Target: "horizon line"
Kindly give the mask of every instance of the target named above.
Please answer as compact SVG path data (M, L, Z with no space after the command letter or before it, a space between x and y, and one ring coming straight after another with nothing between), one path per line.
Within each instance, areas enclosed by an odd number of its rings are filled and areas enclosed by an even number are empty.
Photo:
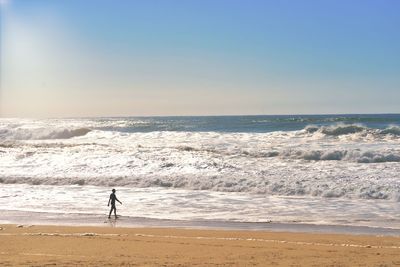
M157 117L161 118L174 117L245 117L268 116L351 116L364 115L362 116L369 115L400 115L400 113L392 112L384 113L314 113L284 114L233 114L211 115L119 115L105 116L101 115L91 116L66 116L44 117L46 116L40 117L24 117L20 116L12 117L6 117L0 116L0 119L87 119L92 118L90 119L113 118L152 118Z

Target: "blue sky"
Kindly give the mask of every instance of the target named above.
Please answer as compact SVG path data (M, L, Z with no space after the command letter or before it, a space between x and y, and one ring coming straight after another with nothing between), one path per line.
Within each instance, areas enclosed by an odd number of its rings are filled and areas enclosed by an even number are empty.
M1 27L1 96L0 115L4 117L156 115L195 115L337 113L400 113L400 37L398 30L400 23L400 1L340 0L259 1L251 0L115 0L2 0Z

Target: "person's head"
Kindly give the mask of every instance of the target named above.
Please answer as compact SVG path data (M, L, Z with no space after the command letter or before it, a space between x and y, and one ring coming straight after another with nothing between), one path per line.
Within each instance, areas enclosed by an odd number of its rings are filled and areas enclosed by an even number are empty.
M115 193L116 191L116 189L112 189L112 192Z

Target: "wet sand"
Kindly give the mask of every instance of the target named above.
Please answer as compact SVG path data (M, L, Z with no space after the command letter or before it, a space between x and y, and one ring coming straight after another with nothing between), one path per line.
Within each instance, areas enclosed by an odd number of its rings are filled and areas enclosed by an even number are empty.
M393 266L400 265L400 237L332 234L325 234L253 231L209 230L197 230L166 228L121 228L99 227L49 226L31 226L1 225L0 236L0 266L43 266L47 265L78 266L232 266Z

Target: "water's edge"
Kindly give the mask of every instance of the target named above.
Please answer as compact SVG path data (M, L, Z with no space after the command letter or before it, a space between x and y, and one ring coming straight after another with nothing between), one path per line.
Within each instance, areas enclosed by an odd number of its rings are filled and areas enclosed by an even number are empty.
M122 216L117 219L112 218L108 219L106 215L102 216L97 215L83 214L44 213L39 212L2 211L3 216L0 220L0 224L17 224L26 226L39 225L66 226L85 226L108 227L137 228L170 228L193 229L222 230L264 231L281 232L315 233L332 234L370 235L377 236L400 236L400 229L362 226L342 225L325 225L298 223L260 222L251 223L247 222L214 221L210 220L189 220L191 221L179 220L153 219L149 218L131 217Z

